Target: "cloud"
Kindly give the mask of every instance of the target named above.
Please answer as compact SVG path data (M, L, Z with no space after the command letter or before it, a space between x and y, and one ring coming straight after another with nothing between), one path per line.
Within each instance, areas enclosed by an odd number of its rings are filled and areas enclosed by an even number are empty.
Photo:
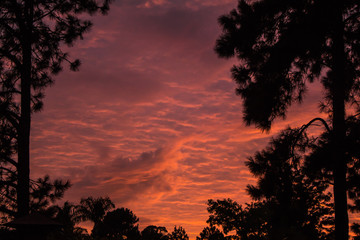
M213 50L216 39L220 32L216 18L234 8L234 1L206 0L177 0L171 1L123 0L115 2L108 16L95 18L93 30L84 36L85 40L78 43L70 50L70 56L82 59L81 71L73 73L66 70L57 77L54 86L46 90L45 107L43 111L32 116L31 158L31 173L34 178L48 173L54 178L70 179L74 184L64 198L74 202L91 195L104 196L109 195L119 207L123 206L132 209L140 219L142 225L151 224L165 226L170 230L175 225L182 225L194 238L206 224L206 201L210 198L232 198L240 203L250 200L244 190L246 185L255 181L244 165L246 158L265 146L271 136L287 125L298 126L312 118L321 92L318 87L311 87L308 96L300 107L296 105L291 108L287 119L276 121L270 134L263 134L253 127L247 127L242 121L242 99L235 95L236 84L232 81L229 70L236 60L218 59ZM149 7L139 7L149 2Z
M87 197L90 193L97 196L110 195L116 201L124 203L141 198L156 199L164 193L172 191L175 184L176 178L173 174L178 168L178 163L182 158L182 153L178 150L181 146L181 140L172 144L155 150L156 151L143 152L139 155L135 157L117 157L113 159L102 159L100 158L96 161L85 163L76 167L70 165L62 171L68 172L74 184L70 193L73 198ZM94 151L99 152L99 157L108 156L112 154L108 152L108 147L104 146L96 146ZM92 142L90 146L95 146Z

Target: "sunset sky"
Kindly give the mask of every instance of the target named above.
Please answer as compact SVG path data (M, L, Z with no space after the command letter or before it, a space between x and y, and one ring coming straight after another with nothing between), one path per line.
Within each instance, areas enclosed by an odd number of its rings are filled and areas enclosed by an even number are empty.
M218 59L213 49L221 30L217 22L218 17L236 7L237 0L118 0L113 3L108 16L94 16L94 28L69 50L71 57L81 59L82 65L79 72L64 71L57 77L54 86L47 89L44 110L32 117L31 164L31 174L33 178L48 174L53 178L70 179L73 185L63 198L77 204L81 197L96 196L109 196L117 206L130 208L140 219L140 229L150 225L165 226L170 232L176 224L184 227L193 240L205 226L207 218L206 203L208 199L231 198L242 204L249 200L244 188L255 181L244 165L245 159L264 147L271 136L287 126L300 126L318 115L317 108L321 95L321 89L316 84L310 88L302 105L294 105L289 111L287 120L278 120L268 135L253 127L247 127L242 121L241 98L235 95L235 85L231 79L229 70L236 60Z

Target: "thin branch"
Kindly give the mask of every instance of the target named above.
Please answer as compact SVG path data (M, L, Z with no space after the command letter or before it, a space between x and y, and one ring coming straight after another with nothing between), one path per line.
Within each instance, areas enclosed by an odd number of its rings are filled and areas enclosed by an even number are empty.
M14 173L14 170L12 169L1 166L0 165L0 169L3 170L8 171L6 172Z
M292 156L296 155L294 153L296 143L297 143L304 132L304 131L316 121L320 121L324 126L329 134L331 131L331 130L329 126L325 120L321 118L318 117L313 119L306 124L301 127L299 132L295 139L296 140L292 143L291 150L291 154Z
M4 181L0 180L0 184L3 185L7 185L15 188L18 186L12 181Z
M3 112L3 113L6 118L16 130L19 130L20 127L19 122L19 116L14 113L10 111L7 111Z
M18 163L12 159L8 157L6 157L5 162L8 163L12 164L13 166L17 168L18 167Z
M345 120L348 121L352 119L356 119L357 116L360 116L360 113L357 113L357 114L350 116Z
M22 93L21 92L15 88L14 89L5 91L1 91L1 94L5 95L6 94L15 94L13 93L18 94ZM2 81L5 82L5 81L6 80Z
M56 4L52 9L42 15L38 17L33 20L33 23L42 19L53 13L59 8L60 4Z
M329 126L326 121L322 118L315 118L313 119L309 122L301 127L299 134L300 135L313 123L316 121L320 121L324 126L326 128L327 132L331 132L331 130Z

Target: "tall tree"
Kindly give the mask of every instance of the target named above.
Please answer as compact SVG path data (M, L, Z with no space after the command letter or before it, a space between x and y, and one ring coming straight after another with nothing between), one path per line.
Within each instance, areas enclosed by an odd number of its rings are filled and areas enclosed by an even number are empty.
M285 117L288 107L295 101L301 102L306 90L306 84L315 80L320 80L325 88L324 107L330 114L332 126L332 156L333 166L336 238L338 240L348 239L348 222L346 184L346 173L347 169L344 148L346 103L357 103L360 83L359 79L360 45L359 39L360 31L360 6L357 0L317 0L313 1L303 0L286 1L270 0L249 1L239 0L238 8L218 19L224 31L216 43L215 49L220 57L230 58L236 56L240 61L240 65L232 67L233 77L238 84L237 92L244 100L244 119L247 124L253 124L264 130L269 130L274 119L278 117Z
M2 121L9 125L16 133L16 142L17 162L12 162L17 172L17 200L18 216L29 214L29 177L30 173L29 164L29 152L31 117L32 112L40 110L42 106L43 90L53 82L53 76L61 71L63 62L69 62L71 70L77 70L80 60L70 61L67 53L62 51L61 44L72 45L76 39L82 38L84 33L90 29L91 22L82 18L83 13L94 14L99 11L104 14L108 11L110 0L52 0L48 1L38 0L2 0L0 4L0 77L1 89L0 100Z

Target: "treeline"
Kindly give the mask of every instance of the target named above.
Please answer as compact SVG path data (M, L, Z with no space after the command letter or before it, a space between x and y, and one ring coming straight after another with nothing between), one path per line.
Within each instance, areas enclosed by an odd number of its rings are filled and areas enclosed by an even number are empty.
M148 226L141 231L139 229L139 219L129 208L115 208L115 205L109 197L89 197L81 199L80 204L73 204L67 201L62 206L54 205L34 212L29 216L45 216L60 225L51 229L44 229L41 236L48 240L117 240L121 239L136 240L190 240L184 228L175 226L171 233L165 227L152 225ZM2 225L0 233L0 239L14 240L19 238L19 234L16 229ZM79 226L86 221L92 222L93 227L90 233L84 228ZM46 195L43 199L50 199L51 195ZM38 229L34 231L40 231Z

